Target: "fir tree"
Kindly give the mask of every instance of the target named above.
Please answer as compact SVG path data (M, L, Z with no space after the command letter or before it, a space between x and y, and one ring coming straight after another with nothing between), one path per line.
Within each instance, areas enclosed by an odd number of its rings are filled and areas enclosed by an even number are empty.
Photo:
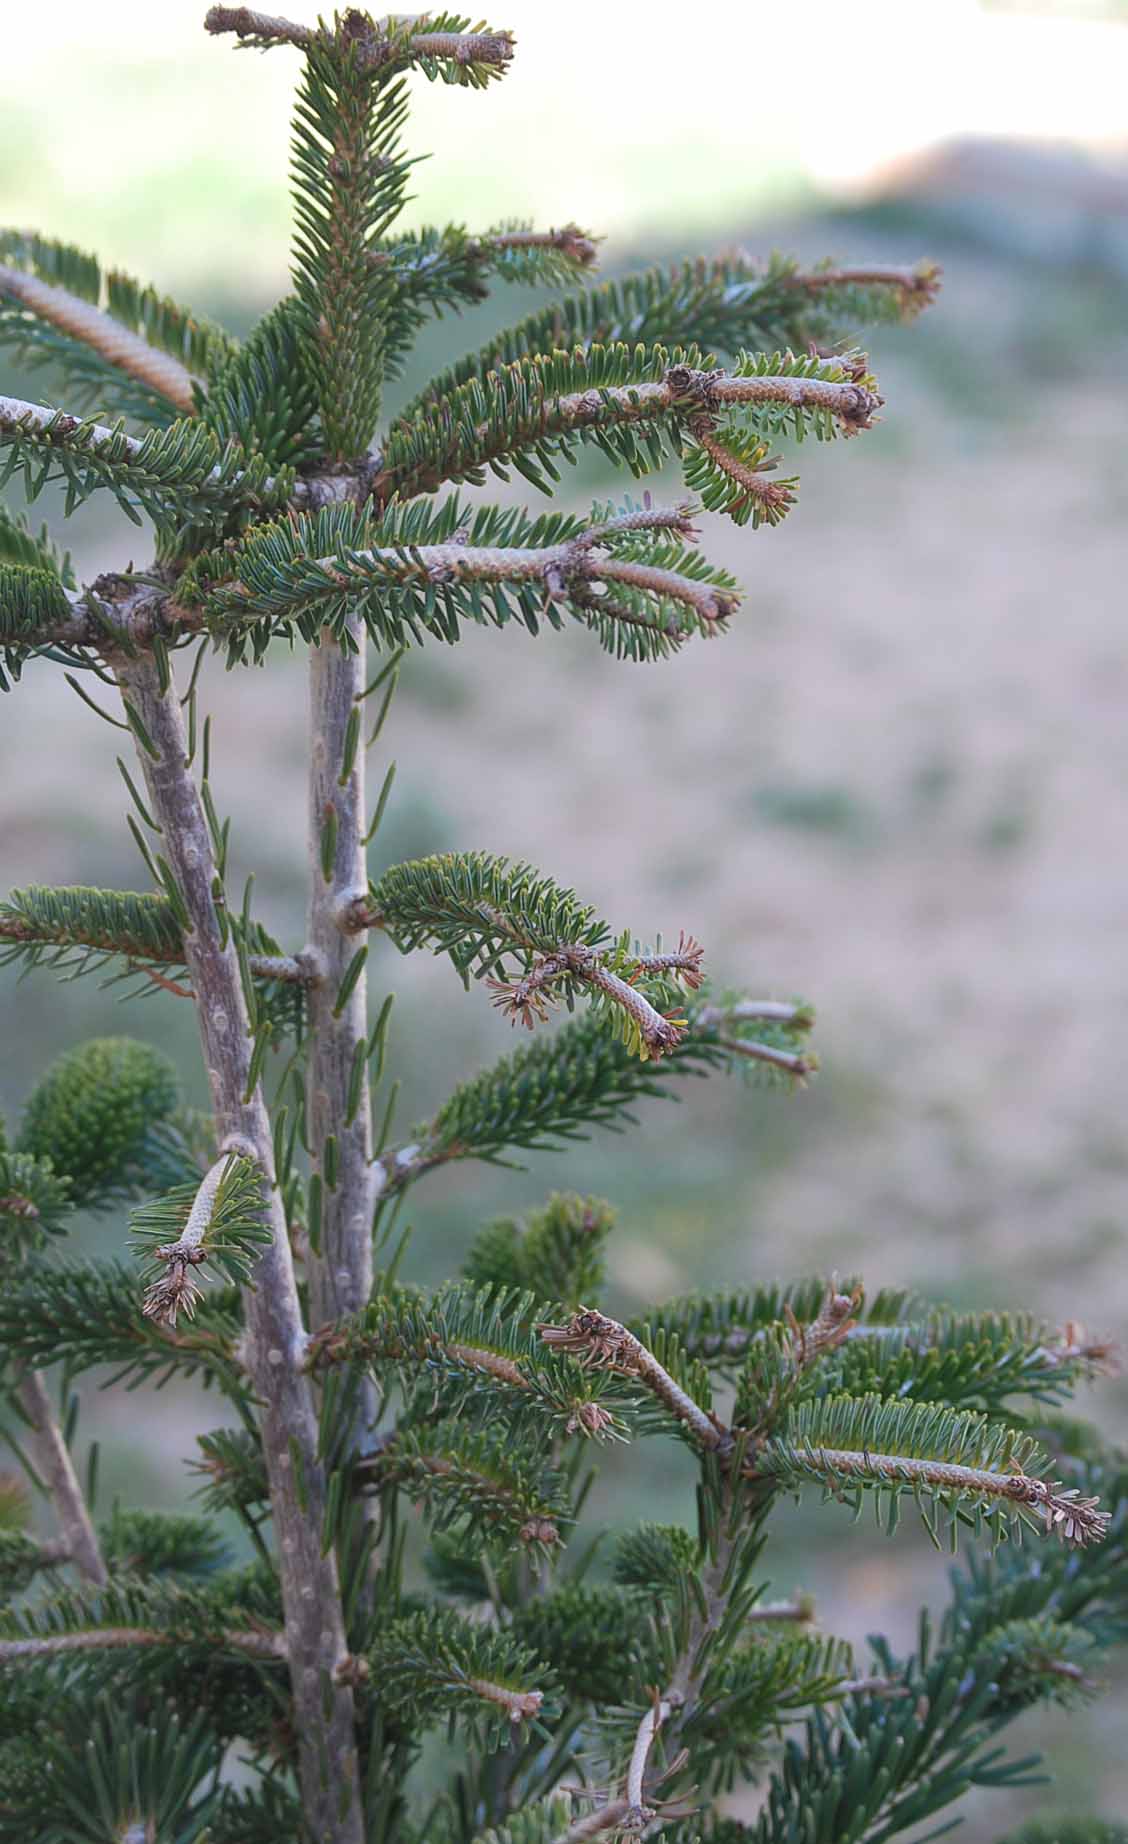
M966 1788L1024 1779L998 1737L1032 1703L1080 1701L1128 1606L1128 1472L1058 1406L1108 1355L1099 1344L1021 1313L959 1315L857 1285L815 1282L675 1300L626 1325L601 1306L609 1207L569 1195L480 1231L462 1275L430 1294L400 1281L402 1199L438 1165L560 1146L702 1076L753 1069L787 1087L814 1072L809 1006L707 986L699 942L646 945L535 868L474 850L398 865L370 883L364 858L392 785L366 803L365 756L386 725L403 650L518 621L533 633L577 622L617 658L653 662L733 621L740 593L695 547L697 504L754 527L779 523L797 492L770 452L777 437L856 435L882 403L852 329L914 315L935 293L935 270L853 271L733 257L588 286L596 245L578 227L401 230L409 72L485 90L509 68L512 38L448 14L378 20L353 10L309 29L241 8L213 7L207 30L298 56L293 289L243 341L77 250L22 232L0 236L0 340L59 379L60 403L0 399L2 481L64 482L67 510L101 491L154 531L153 562L88 582L13 510L0 514L0 658L6 687L33 661L50 662L129 739L121 765L147 890L18 889L0 908L6 958L108 976L195 1006L213 1106L209 1119L185 1110L165 1059L128 1039L80 1045L46 1074L0 1155L0 1334L10 1442L24 1469L0 1490L0 1839L21 1843L556 1844L642 1834L726 1844L880 1844L958 1804ZM231 889L196 674L206 649L261 663L276 637L309 649L311 888L306 942L288 952ZM810 1602L770 1600L760 1557L779 1500L812 1487L892 1529L908 1501L938 1541L965 1528L984 1539L953 1576L949 1612L904 1657L878 1638L868 1661L817 1628ZM214 1387L219 1423L200 1434L195 1514L118 1511L99 1524L73 1458L75 1383L97 1365L130 1389L191 1375ZM391 997L369 1006L366 962L375 944L440 954L531 1036L397 1138L388 1057ZM698 1469L696 1520L627 1530L598 1580L581 1510L601 1446L648 1437L683 1443ZM573 289L438 376L382 431L381 398L425 321L509 279ZM588 514L500 509L456 491L514 471L547 494L587 442L639 477L676 458L686 496L597 506ZM131 1253L95 1261L65 1243L74 1209L131 1210ZM758 1818L724 1818L723 1796L749 1778L763 1787ZM236 1565L215 1532L221 1510L241 1521L253 1560ZM425 1586L404 1586L407 1539L423 1529ZM1096 1821L1043 1834L1071 1842L1119 1836ZM255 1771L237 1791L222 1771L232 1745ZM54 1516L52 1535L32 1534L35 1494Z

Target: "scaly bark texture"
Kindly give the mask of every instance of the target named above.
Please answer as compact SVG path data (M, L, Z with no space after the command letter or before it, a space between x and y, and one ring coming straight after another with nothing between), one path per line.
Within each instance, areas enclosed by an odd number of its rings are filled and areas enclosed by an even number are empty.
M223 940L213 895L215 865L205 814L188 763L182 712L173 685L163 692L153 660L139 657L118 666L117 679L155 752L137 744L154 814L163 832L161 843L191 920L183 945L193 987L219 1143L242 1146L262 1169L271 1241L264 1249L246 1297L247 1343L245 1362L260 1404L261 1428L277 1545L305 1815L317 1844L363 1844L351 1690L340 1675L348 1655L335 1556L320 1553L326 1491L312 1391L303 1367L306 1345L284 1212L274 1182L271 1130L260 1087L246 1093L252 1045L234 945Z

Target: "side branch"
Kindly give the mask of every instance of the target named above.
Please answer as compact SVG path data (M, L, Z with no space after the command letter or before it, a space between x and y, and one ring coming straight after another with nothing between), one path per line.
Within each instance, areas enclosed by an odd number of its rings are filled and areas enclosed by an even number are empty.
M630 1810L629 1802L625 1799L616 1799L605 1804L569 1826L568 1830L553 1840L553 1844L582 1844L606 1832L623 1826Z
M79 1631L32 1636L16 1640L0 1640L0 1664L30 1658L51 1657L85 1651L182 1646L186 1641L182 1632L132 1627L107 1627ZM285 1637L282 1633L254 1630L229 1630L213 1642L219 1649L239 1651L253 1658L280 1660L286 1657Z
M786 1072L800 1087L820 1068L818 1055L813 1050L791 1050L753 1038L737 1035L732 1028L742 1023L759 1022L793 1028L800 1032L809 1029L813 1021L813 1012L809 1006L764 1000L748 1000L725 1006L706 1005L695 1016L697 1027L717 1032L715 1043L728 1054L752 1061L758 1061Z
M693 1434L699 1446L711 1451L724 1451L731 1447L731 1434L683 1390L641 1341L620 1323L594 1310L580 1308L564 1328L542 1323L536 1328L541 1338L552 1350L582 1356L588 1363L638 1378Z
M640 1722L627 1771L625 1792L627 1812L621 1822L623 1829L630 1831L642 1831L655 1815L654 1809L647 1804L644 1797L648 1764L652 1747L662 1725L673 1709L680 1706L683 1698L676 1692L670 1692L666 1698L660 1699L656 1696L652 1708L648 1710Z
M937 264L925 261L910 269L880 266L844 269L826 269L807 272L797 272L785 278L785 286L813 295L823 291L849 287L890 289L901 295L902 312L911 319L935 300L941 285L941 270Z
M732 615L737 599L704 581L607 554L597 539L582 533L578 539L543 547L483 547L448 543L407 547L375 547L352 553L349 562L353 571L368 565L389 585L418 582L436 584L544 581L547 593L563 597L578 588L617 582L677 601L706 623L722 622ZM239 582L219 586L216 601L221 622L238 620L244 603L252 615L255 591ZM332 556L309 559L309 567L325 573L325 587L357 591L357 575L346 573Z
M143 1316L160 1325L175 1327L180 1310L191 1317L201 1291L191 1271L208 1260L206 1240L220 1188L229 1168L230 1156L225 1152L210 1168L201 1182L184 1229L175 1242L159 1247L155 1253L165 1264L165 1270L146 1290L142 1307Z
M597 261L598 253L596 241L576 224L570 224L544 232L526 230L495 233L471 239L465 246L465 254L472 261L488 261L495 255L510 251L543 249L557 251L582 268L589 268Z
M121 893L122 906L116 918L108 913L118 893L76 888L33 887L12 893L8 901L0 903L0 953L6 960L5 944L13 951L88 950L91 955L119 955L140 971L185 964L185 948L171 907L164 898L137 893ZM249 954L248 962L252 976L263 980L305 985L314 978L308 957L269 954ZM36 907L40 901L51 906L53 914ZM140 924L130 932L129 921Z
M29 1367L18 1376L16 1395L28 1427L28 1442L34 1462L53 1505L66 1555L88 1581L104 1587L107 1573L89 1511L42 1376Z
M361 69L376 70L402 61L449 60L464 66L483 63L503 71L512 58L514 47L512 35L505 32L411 32L414 18L390 16L381 22L385 36L373 31L364 15L355 11L345 15L340 37L354 45ZM232 34L258 48L287 43L305 50L317 43L337 43L337 37L321 28L312 28L247 7L213 6L206 15L204 28L213 35ZM426 14L418 17L420 26L426 24Z
M344 591L355 597L370 597L384 588L475 588L480 584L540 584L549 603L570 599L578 606L666 632L676 626L678 639L696 631L719 632L737 609L740 597L733 587L613 554L614 540L645 532L666 532L693 542L692 505L642 509L593 525L562 542L547 546L477 546L455 542L366 548L345 554L308 557L296 552L290 562L301 565L301 584L273 605L273 618L296 620L314 599ZM215 633L261 617L261 583L257 571L253 581L226 580L207 590L203 607L189 606L165 589L125 576L104 575L83 591L64 591L73 614L13 637L23 647L54 645L93 649L103 653L151 646L155 636L168 641L206 628ZM651 598L654 616L614 607L606 591L615 585ZM300 482L290 502L295 509L304 503L311 483ZM237 554L229 567L241 567ZM11 404L18 411L36 407Z
M1083 1497L1073 1488L1065 1489L1019 1472L1005 1473L968 1465L909 1456L811 1446L802 1456L803 1469L832 1489L845 1487L856 1480L942 1492L967 1493L978 1497L1006 1500L1039 1513L1048 1531L1079 1547L1104 1539L1111 1520L1096 1498ZM751 1480L772 1476L753 1455L744 1470Z
M282 486L254 457L246 467L239 466L246 458L234 442L225 449L197 419L186 426L182 419L169 430L155 430L141 438L130 436L120 424L112 428L58 409L0 395L0 447L22 446L58 456L60 465L67 461L73 469L94 468L95 484L116 485L121 491L134 490L144 505L187 496L228 504L241 498L257 505L277 504ZM293 487L289 495L295 505L306 503L310 490L302 483Z
M479 425L472 448L459 453L456 444L466 440L464 430L450 428L456 446L450 467L435 458L412 459L409 450L398 463L393 457L373 478L371 496L383 506L396 494L404 499L437 491L447 479L467 477L472 469L486 466L547 439L615 425L642 425L679 411L686 420L731 408L768 404L824 414L834 419L847 436L872 427L882 397L854 378L829 379L801 375L737 375L673 364L658 378L622 384L603 384L554 396L547 388L539 402L534 399L523 414L499 416L497 426ZM506 382L506 372L520 373L519 365L494 374L495 382ZM393 431L389 449L395 449L397 432Z
M641 991L607 965L604 957L593 949L568 945L539 958L526 974L515 980L488 979L486 983L494 994L493 1003L509 1018L533 1029L536 1021L546 1022L553 984L565 978L600 993L627 1016L630 1032L654 1061L677 1047L685 1035L686 1019L661 1013ZM700 947L696 949L687 984L699 983ZM679 971L676 956L663 956L664 970ZM645 962L639 962L635 972L645 970Z
M43 320L90 347L111 364L159 394L184 415L196 414L193 376L177 359L163 352L106 313L63 288L9 266L0 266L0 295L10 296Z

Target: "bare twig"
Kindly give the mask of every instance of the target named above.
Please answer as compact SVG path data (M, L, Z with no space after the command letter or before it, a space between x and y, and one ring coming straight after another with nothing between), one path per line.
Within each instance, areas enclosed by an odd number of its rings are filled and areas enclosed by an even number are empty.
M86 1579L100 1587L106 1583L107 1573L85 1498L74 1471L70 1455L41 1373L24 1367L17 1372L16 1395L27 1424L27 1441L37 1470L51 1500L67 1556Z
M617 1799L607 1803L577 1821L555 1839L552 1844L581 1844L606 1832L622 1825L630 1809L627 1799Z
M792 1052L755 1040L719 1036L716 1041L719 1047L729 1052L752 1061L759 1061L781 1069L802 1083L810 1075L818 1071L819 1065L818 1057L812 1052Z
M786 1002L767 1000L743 1000L728 1006L703 1006L695 1015L695 1024L702 1028L712 1028L740 1021L758 1021L773 1022L805 1028L814 1018L810 1007Z
M233 33L240 38L252 38L264 42L288 43L303 49L311 44L317 35L315 29L244 6L229 6L217 5L210 8L205 17L204 26L208 34L218 35Z
M648 1763L652 1747L662 1725L673 1709L680 1705L681 1696L674 1692L661 1700L655 1692L652 1708L646 1712L639 1724L626 1775L625 1794L628 1810L623 1822L623 1829L640 1830L654 1817L654 1810L646 1802L644 1796Z

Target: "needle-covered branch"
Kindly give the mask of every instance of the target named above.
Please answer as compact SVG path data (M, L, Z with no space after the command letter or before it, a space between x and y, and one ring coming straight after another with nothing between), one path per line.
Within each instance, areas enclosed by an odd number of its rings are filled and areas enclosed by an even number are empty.
M876 265L852 268L838 268L832 262L811 271L796 270L785 277L785 286L794 292L812 298L823 314L832 314L841 321L868 322L884 319L913 320L936 300L940 287L940 266L923 260L910 269Z
M1082 1384L1108 1372L1110 1344L1073 1323L1058 1329L1035 1314L982 1312L965 1314L939 1309L927 1310L910 1297L881 1292L856 1310L856 1320L832 1354L824 1355L818 1374L824 1390L942 1403L999 1414L1018 1398L1053 1406L1063 1402ZM724 1374L735 1375L781 1323L809 1326L818 1315L826 1284L813 1280L784 1288L773 1286L675 1298L648 1316L644 1330L675 1336L686 1353Z
M625 1426L619 1411L638 1397L613 1377L588 1371L568 1358L548 1354L533 1327L536 1296L511 1289L460 1284L443 1290L430 1299L398 1294L378 1298L354 1320L324 1329L311 1340L308 1363L315 1373L338 1367L370 1367L392 1379L398 1372L410 1387L422 1378L460 1393L463 1401L472 1402L481 1422L503 1416L511 1430L525 1422L555 1436L574 1435L612 1441L623 1438Z
M432 1531L441 1533L463 1518L471 1522L502 1548L553 1549L562 1539L562 1526L570 1520L570 1506L559 1471L514 1452L505 1435L496 1431L477 1432L458 1421L446 1420L402 1429L382 1444L373 1462L358 1462L357 1474L376 1489L398 1483L411 1498L427 1506Z
M141 973L160 967L174 975L187 966L182 925L169 898L145 893L101 890L88 887L33 886L12 892L0 905L0 965L19 962L28 967L45 964L70 977L102 968L117 958ZM237 916L230 922L235 936L246 949L250 975L268 985L301 988L312 979L312 968L301 956L287 956L257 922L245 927Z
M451 644L469 624L502 626L516 620L535 634L541 622L557 628L569 614L619 656L643 660L665 657L692 636L723 632L739 601L734 579L698 555L692 505L595 508L588 519L559 514L535 521L519 512L467 507L452 499L440 507L393 507L379 520L347 504L260 528L243 544L200 559L176 587L177 608L226 639L230 658L261 657L274 634L297 632L309 640L327 625L340 645L348 645L347 613L361 613L371 638L384 650L421 642L428 635Z
M194 1270L207 1264L235 1285L249 1281L256 1257L271 1235L263 1222L261 1176L252 1159L226 1149L204 1176L198 1187L181 1187L134 1212L131 1225L134 1247L145 1259L149 1274L142 1311L147 1319L175 1328L180 1313L192 1318L201 1292Z
M870 429L882 400L858 355L832 360L797 358L793 354L741 355L731 372L710 366L699 349L617 344L524 358L461 386L440 401L405 414L390 431L371 493L379 503L434 492L449 482L483 483L487 467L504 478L510 464L544 492L559 475L555 458L574 459L579 443L595 443L614 461L640 476L692 445L691 423L704 415L767 438L788 430L798 439L809 431L822 438Z
M109 402L135 420L164 427L178 415L194 415L199 403L197 388L236 350L236 342L214 323L114 269L104 274L96 258L72 246L16 230L0 230L0 344L30 367L47 366L64 380L69 399L82 409Z
M542 1035L459 1086L435 1117L404 1144L382 1154L378 1166L381 1197L391 1197L439 1165L468 1158L497 1161L513 1150L555 1150L571 1141L588 1139L593 1126L616 1131L638 1124L634 1108L646 1098L680 1099L677 1089L686 1078L747 1071L743 1058L726 1047L712 1026L702 1026L699 1009L686 1002L687 1029L677 1045L658 1060L639 1061L620 1035L610 1033L597 1013L569 1020L557 1033ZM809 1008L793 1008L803 1021L778 1027L781 1045L800 1043L812 1017ZM794 1082L794 1070L785 1067L783 1078Z
M295 190L294 282L304 314L301 360L312 378L319 407L326 455L336 465L364 453L374 433L379 414L384 370L384 328L389 314L389 278L368 260L368 252L403 207L409 166L399 143L407 108L405 85L395 78L395 67L372 65L365 55L372 22L350 11L333 31L320 27L303 35L306 58L295 121L293 171ZM216 10L207 21L215 31Z
M247 1397L241 1365L235 1355L242 1324L234 1294L214 1288L206 1295L191 1326L157 1327L142 1314L143 1295L133 1266L120 1261L36 1265L21 1275L0 1297L0 1336L7 1351L27 1364L44 1367L62 1361L74 1376L97 1365L108 1366L113 1381L147 1382L157 1387L176 1374L219 1383L233 1396Z
M196 381L182 363L156 348L98 308L63 289L0 263L0 295L86 347L105 361L162 398L178 413L191 416L196 406L195 391Z
M699 259L612 280L538 308L516 325L493 335L489 344L433 377L403 413L411 422L425 405L440 403L461 386L523 359L619 342L682 346L732 356L743 350L763 352L806 352L812 342L836 346L862 324L909 318L936 293L939 271L925 263L916 270L818 271L802 274L796 262L776 255L766 265L740 253L714 261Z
M596 242L575 223L543 233L522 222L474 237L463 226L431 227L385 240L368 256L389 286L390 308L384 336L387 376L398 376L417 332L432 317L488 298L488 278L520 285L555 285L578 278L596 262Z
M855 1499L859 1490L871 1489L894 1521L900 1494L911 1491L931 1534L936 1533L925 1503L948 1513L954 1531L958 1522L985 1523L997 1537L1018 1533L1021 1525L1055 1534L1077 1547L1101 1540L1108 1530L1109 1513L1074 1488L1049 1485L1040 1475L1046 1462L1034 1440L979 1413L871 1396L839 1396L802 1404L788 1413L778 1433L756 1446L747 1461L748 1476L796 1488L805 1482L819 1483L832 1496Z
M490 1753L508 1744L525 1723L536 1722L553 1685L552 1674L503 1628L491 1628L471 1621L447 1608L409 1614L387 1628L367 1654L373 1678L421 1726L427 1727L458 1712L481 1747Z
M112 428L56 409L0 396L0 451L8 450L0 472L0 487L21 472L28 498L33 500L50 480L64 481L66 514L99 488L106 488L133 523L141 524L139 508L160 525L196 517L212 521L242 504L265 510L283 503L293 480L284 474L272 477L265 463L229 441L225 447L198 418L186 418L139 438L128 435L120 422Z
M40 1635L19 1639L0 1639L0 1665L26 1659L40 1659L90 1651L133 1650L184 1645L184 1635L138 1627L117 1627L105 1626L82 1631ZM285 1642L283 1634L236 1630L222 1635L217 1642L220 1647L262 1659L285 1659Z
M537 1327L540 1338L552 1350L579 1356L584 1363L594 1368L605 1367L622 1375L637 1377L671 1415L683 1423L698 1446L708 1451L724 1450L732 1444L728 1430L672 1377L654 1354L621 1323L593 1310L581 1307L563 1327L544 1323Z
M354 915L355 928L381 928L403 953L422 947L448 954L463 979L485 979L500 1010L530 1028L548 1017L549 1007L583 994L595 1000L636 1055L656 1060L681 1042L687 1022L669 1002L682 986L694 991L701 983L701 945L683 935L676 951L651 953L630 947L628 935L612 943L607 926L573 895L529 867L479 852L437 856L392 867L370 890Z

